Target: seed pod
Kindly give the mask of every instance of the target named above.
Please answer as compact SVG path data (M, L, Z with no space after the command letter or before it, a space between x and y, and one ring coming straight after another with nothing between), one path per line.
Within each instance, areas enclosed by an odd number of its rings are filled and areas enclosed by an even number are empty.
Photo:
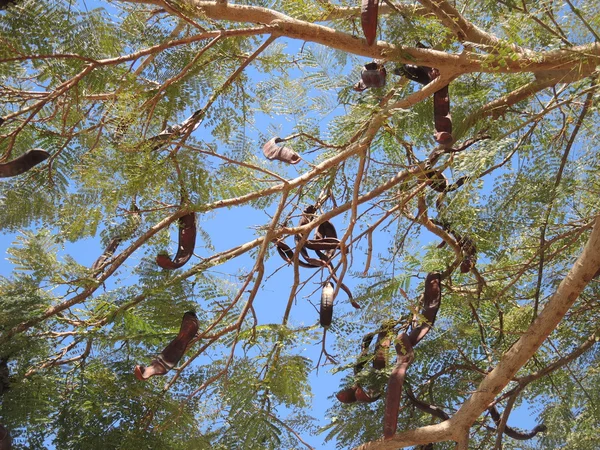
M543 424L540 424L533 428L531 432L522 432L515 429L507 425L505 426L504 433L505 434L513 439L518 440L528 440L536 436L538 433L547 431L547 426ZM501 418L500 414L495 406L488 409L488 410L497 427L500 424Z
M184 354L187 347L198 331L199 326L197 317L195 312L191 311L184 314L179 332L176 338L168 344L166 348L154 359L149 367L136 365L134 372L136 378L143 381L155 375L164 375L177 364Z
M283 141L283 140L277 137L268 141L263 147L263 153L267 159L272 160L278 160L290 164L297 164L301 159L299 155L295 151L289 147L280 147L276 144Z
M391 439L396 433L399 408L404 382L406 375L406 371L414 359L414 351L407 335L403 332L398 338L399 342L395 346L398 357L397 363L390 376L388 383L385 405L384 418L384 429L383 433L386 440Z
M365 391L361 386L357 386L356 388L355 395L357 401L360 402L371 403L378 400L378 399L382 396L378 394L376 395L370 390Z
M361 26L368 45L370 46L374 44L377 36L378 11L379 0L362 0L361 7Z
M431 82L429 75L430 68L425 66L418 66L406 64L395 69L394 72L397 75L403 76L411 80L419 83L425 85Z
M159 254L156 258L156 262L161 268L170 270L182 267L191 257L195 248L196 232L196 224L195 213L193 212L183 216L179 220L179 244L177 252L173 262L167 254Z
M331 282L327 282L322 288L322 292L320 306L320 325L326 328L330 326L332 321L333 310L334 290L333 286Z
M49 158L50 154L46 151L40 148L36 148L27 151L22 155L6 163L0 164L0 177L4 178L7 177L12 177L28 171L36 165Z
M390 345L390 340L387 336L386 332L379 333L375 348L375 353L373 361L373 369L381 370L385 368L387 364L387 351Z
M356 396L355 394L356 390L356 386L352 386L352 387L347 388L337 393L336 394L336 398L341 402L347 404L356 402Z
M375 62L370 63L366 64L361 72L361 80L363 84L366 88L379 88L385 86L386 80L386 70L383 64Z
M101 268L104 264L114 253L122 241L122 237L115 237L110 241L102 255L95 261L91 268L95 271Z
M452 122L450 112L450 103L448 90L448 86L446 86L434 93L433 102L434 100L434 124L436 132L434 134L435 141L443 145L449 145L453 142L452 129Z

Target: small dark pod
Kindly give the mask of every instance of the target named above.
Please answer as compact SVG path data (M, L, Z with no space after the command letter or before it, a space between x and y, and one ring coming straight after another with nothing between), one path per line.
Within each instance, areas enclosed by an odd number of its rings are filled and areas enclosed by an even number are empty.
M353 403L357 401L356 396L356 386L352 386L345 389L337 393L336 392L336 397L340 402L348 404L349 403Z
M50 154L46 151L40 148L36 148L27 151L22 155L6 163L0 164L0 177L4 178L7 177L12 177L26 172L38 164L50 157Z
M361 26L368 46L374 45L377 36L378 12L379 0L361 0Z
M195 248L196 232L196 228L195 213L193 212L183 216L179 220L179 241L178 250L173 262L167 254L159 254L156 258L156 262L161 268L170 270L182 267L191 257Z
M168 344L166 348L154 359L149 367L135 365L134 374L137 379L143 381L155 375L164 375L177 364L184 354L187 347L198 331L199 326L197 317L194 311L189 311L184 314L179 332L176 338Z
M367 64L366 64L361 72L361 80L363 84L366 88L379 88L385 86L386 80L386 70L383 64L372 62Z
M322 290L321 300L320 305L320 325L324 327L328 327L331 325L333 312L333 298L334 290L333 286L331 282L327 282L324 286Z

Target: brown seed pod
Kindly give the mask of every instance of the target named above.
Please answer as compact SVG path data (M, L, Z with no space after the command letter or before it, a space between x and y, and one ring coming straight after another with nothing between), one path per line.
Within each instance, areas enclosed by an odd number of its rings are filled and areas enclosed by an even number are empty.
M197 317L194 311L189 311L184 314L179 332L176 338L168 344L166 348L152 361L150 366L146 367L138 365L135 366L134 373L136 378L142 381L146 380L152 376L157 375L164 375L177 364L184 354L187 347L198 331L199 326Z
M377 401L381 396L382 395L376 394L370 390L365 391L361 386L357 385L355 392L355 396L357 401L359 402L370 403Z
M278 160L290 164L297 164L301 159L299 155L295 151L289 147L280 147L276 144L284 141L277 137L275 137L268 141L263 147L263 153L267 159L272 160Z
M373 361L373 368L377 370L381 370L385 368L387 364L387 351L390 345L390 340L387 336L386 332L379 333L375 348L375 353Z
M182 267L191 257L195 248L196 232L196 224L195 213L193 212L183 216L179 220L179 241L178 250L173 261L167 254L159 254L156 258L156 262L161 268L170 270Z
M368 45L370 46L374 44L377 36L378 14L378 10L379 0L362 0L361 7L361 26Z
M398 336L398 342L395 346L398 357L396 366L393 369L388 382L384 415L384 439L391 439L396 433L399 408L406 372L408 368L414 359L414 352L408 336L405 332Z
M453 141L452 130L452 122L450 112L450 103L448 90L448 86L446 86L434 93L433 102L434 100L434 126L436 131L434 135L435 140L440 144L447 146L451 145Z
M49 158L50 154L46 151L40 148L36 148L27 151L22 155L6 163L0 164L0 177L4 178L7 177L12 177L26 172L38 164Z
M383 64L375 62L370 63L366 64L361 72L361 80L363 84L366 88L379 88L385 86L386 80L386 70Z
M337 393L336 394L336 398L341 402L347 404L349 403L353 403L357 401L356 396L356 386L352 386L345 389Z
M320 304L320 325L326 328L330 326L332 321L333 310L334 290L332 283L328 282L322 287L322 292Z
M115 237L110 241L102 255L96 260L92 266L92 270L97 270L101 268L104 264L114 253L122 241L122 237Z
M518 440L528 440L536 436L538 433L547 431L547 426L543 424L540 424L533 428L531 432L522 432L515 429L507 425L505 426L504 433L505 434L513 439ZM500 414L495 406L488 409L492 418L497 426L498 426L501 420Z

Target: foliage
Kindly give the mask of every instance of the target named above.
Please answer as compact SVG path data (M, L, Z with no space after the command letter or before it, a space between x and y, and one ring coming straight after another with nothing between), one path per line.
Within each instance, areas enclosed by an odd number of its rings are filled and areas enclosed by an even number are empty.
M353 4L303 0L227 3L221 2L116 0L104 2L22 0L0 12L0 150L4 163L35 147L46 149L52 157L27 173L0 181L0 224L10 264L0 280L0 360L8 363L10 386L0 393L0 423L10 430L16 448L278 449L317 446L322 440L343 449L374 441L381 437L384 402L340 404L332 394L358 382L384 395L396 355L391 345L386 369L354 373L362 336L392 322L395 333L407 327L418 310L426 273L445 270L442 305L433 329L416 350L406 385L417 397L454 415L531 324L580 255L600 206L597 80L600 2L457 2L381 3L377 44L369 48L361 38L359 9ZM503 436L502 448L599 448L598 350L592 343L580 354L575 350L595 333L600 313L598 280L592 280L548 339L497 397L502 411L508 403L549 430L526 443ZM362 309L352 309L341 289L336 299L333 325L325 331L317 325L320 286L332 276L327 269L311 271L281 262L272 242L308 232L297 228L303 209L320 202L315 225L331 219L344 243L333 263ZM434 163L452 181L468 176L463 187L440 198L429 186L424 163L434 148L432 95L421 95L422 87L392 72L404 63L436 67L449 85L455 144L488 135L465 150L444 155ZM182 360L166 377L140 382L132 376L135 364L147 364L175 337L184 312L196 310L201 330ZM164 271L154 261L160 251L177 252L177 219L191 211L197 212L197 235L194 258L180 270ZM372 57L386 62L387 86L358 93L352 87ZM303 161L293 166L265 159L260 149L273 136L285 137ZM464 274L456 270L463 257L455 237L427 219L445 220L454 231L473 240L478 252L475 269ZM471 448L494 448L496 426L485 411L471 426ZM402 431L440 422L404 398L397 428ZM120 243L100 269L91 267L115 237ZM551 370L523 385L516 382L549 366ZM315 403L328 405L325 417L311 413ZM435 449L455 448L452 442L441 442Z

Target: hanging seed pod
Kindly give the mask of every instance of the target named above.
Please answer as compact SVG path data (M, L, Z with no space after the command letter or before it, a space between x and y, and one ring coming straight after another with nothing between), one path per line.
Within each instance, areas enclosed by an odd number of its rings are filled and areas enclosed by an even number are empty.
M505 426L504 433L505 434L513 439L518 440L528 440L536 436L538 433L547 431L547 426L543 424L539 424L533 428L531 432L522 432L515 429L507 425ZM488 409L492 418L497 426L499 426L501 420L501 416L495 406Z
M198 331L199 326L197 317L195 312L191 311L184 314L179 332L176 338L168 344L166 348L154 359L149 367L136 365L134 372L136 378L143 381L155 375L164 375L177 364L184 354L187 347Z
M391 439L396 433L399 408L406 372L408 368L414 359L414 351L407 335L403 332L398 338L399 342L395 346L398 357L396 366L393 369L388 382L384 414L384 428L383 435L386 440Z
M182 267L191 257L195 248L196 232L196 224L195 213L193 212L183 216L179 220L179 244L177 252L173 262L168 255L160 254L156 257L156 262L161 268L170 270Z
M387 336L386 332L379 333L375 348L375 353L373 361L373 368L377 370L381 370L385 368L387 364L387 351L390 345L390 340Z
M357 386L355 392L356 401L360 402L371 403L376 401L382 396L379 394L374 394L370 389L366 391L360 386Z
M289 147L280 147L276 144L284 141L277 137L268 141L263 147L263 153L267 159L272 160L278 160L290 164L297 164L301 159L299 155L295 151Z
M394 70L395 75L403 76L411 80L419 83L423 85L429 84L431 81L429 74L430 68L425 66L418 66L407 64L402 65Z
M22 155L6 163L0 164L0 177L4 178L7 177L12 177L26 172L38 164L49 158L50 154L46 151L40 148L36 148L27 151Z
M336 394L336 398L341 402L346 404L351 403L353 403L357 401L356 396L356 386L352 386L345 389L337 393Z
M322 292L320 306L320 325L326 328L330 326L332 321L333 309L333 299L334 289L332 283L328 282L322 287Z
M368 88L379 88L385 86L386 80L386 70L383 64L375 62L370 63L366 64L361 72L361 80L364 85Z
M434 139L440 144L445 145L449 145L453 143L452 128L452 122L450 112L450 103L448 90L448 86L446 86L434 93L433 102L434 100L434 124L436 132L434 134Z
M362 0L361 7L361 26L368 45L370 46L374 44L377 36L378 14L378 10L379 0Z

